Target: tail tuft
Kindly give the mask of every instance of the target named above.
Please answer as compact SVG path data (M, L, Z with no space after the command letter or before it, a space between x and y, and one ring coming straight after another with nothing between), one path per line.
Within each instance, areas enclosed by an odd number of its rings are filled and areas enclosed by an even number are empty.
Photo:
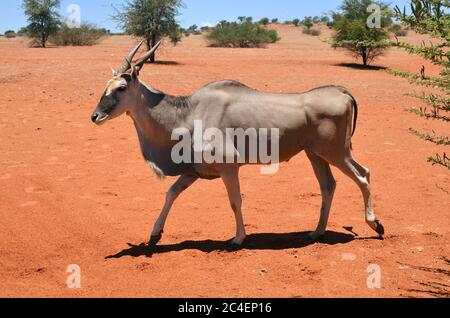
M356 131L357 126L358 114L359 110L358 108L358 104L354 96L350 95L351 99L352 97L354 112L354 117L353 128L352 137L353 137Z

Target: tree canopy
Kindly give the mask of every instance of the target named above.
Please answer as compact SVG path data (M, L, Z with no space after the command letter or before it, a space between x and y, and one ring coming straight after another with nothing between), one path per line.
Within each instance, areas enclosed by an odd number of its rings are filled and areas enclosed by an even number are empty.
M145 39L149 51L160 40L164 37L169 37L175 43L181 40L181 35L180 28L175 19L179 14L179 10L183 5L182 0L127 0L121 8L116 8L116 14L112 16L124 30L129 34ZM151 62L155 62L154 54L150 59Z
M410 79L412 83L422 86L440 90L443 94L431 93L423 93L422 95L408 94L423 101L428 106L417 108L411 108L407 110L427 119L439 120L446 122L450 122L450 16L450 0L411 0L411 13L407 13L406 8L401 9L398 6L395 11L397 19L420 34L427 34L435 41L430 41L429 44L423 43L419 46L398 42L395 45L406 50L410 53L421 56L441 69L439 76L428 76L424 65L419 72L415 74L404 72L390 71L392 74ZM432 134L411 128L411 132L424 140L443 146L450 146L449 136L440 136L433 132ZM450 159L446 153L429 157L430 162L437 165L441 165L450 169Z

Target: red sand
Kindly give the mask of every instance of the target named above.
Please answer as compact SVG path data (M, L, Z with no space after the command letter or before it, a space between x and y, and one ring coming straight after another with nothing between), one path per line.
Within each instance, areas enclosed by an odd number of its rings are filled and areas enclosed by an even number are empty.
M449 229L450 176L448 170L427 164L427 156L445 149L422 141L407 132L410 127L446 132L446 124L421 119L403 111L407 107L421 104L403 93L420 89L381 70L361 70L339 64L354 62L346 53L334 50L318 39L301 34L301 28L280 27L282 41L265 49L226 49L208 48L200 36L192 36L176 47L165 45L158 58L168 62L146 67L141 76L143 81L171 94L187 94L213 80L235 79L262 91L301 92L321 85L334 84L346 86L356 97L361 107L359 126L354 139L355 157L371 169L376 212L386 227L387 235L384 241L372 239L373 233L365 223L362 198L357 186L339 172L335 172L338 184L327 236L322 242L310 244L302 233L316 229L321 201L318 185L304 153L284 166L276 176L260 176L258 167L246 167L241 171L245 218L249 235L249 248L235 252L219 251L234 233L234 220L222 181L200 181L180 198L169 217L165 236L156 250L128 246L146 242L163 203L165 194L173 179L161 182L148 170L141 157L136 134L130 119L124 117L99 128L90 123L90 116L110 75L110 66L117 67L134 42L129 37L111 37L98 46L39 49L28 48L18 40L0 39L0 189L0 256L0 296L50 297L320 297L448 297L450 292ZM400 70L418 71L425 62L398 50L391 50L377 64ZM74 290L66 287L68 264L77 264L81 266L82 289ZM366 283L369 263L381 266L382 289L368 289ZM342 227L351 227L359 236L355 238Z

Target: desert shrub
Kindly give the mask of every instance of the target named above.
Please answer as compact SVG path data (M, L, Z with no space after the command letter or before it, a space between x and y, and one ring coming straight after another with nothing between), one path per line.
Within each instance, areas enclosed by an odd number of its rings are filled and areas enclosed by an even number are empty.
M169 33L169 38L172 38L177 32L181 32L185 37L188 37L192 35L200 35L207 30L208 30L208 28L204 28L192 30L193 29L187 28L189 29L180 29L177 31L173 31L170 35ZM181 39L180 40L181 42Z
M402 28L403 27L399 24L395 24L388 30L393 33L398 37L403 37L407 35L408 31Z
M279 23L279 19L277 18L273 18L271 21L272 24L278 24Z
M276 43L279 39L278 34L276 30L269 30L262 27L258 23L254 23L249 20L241 20L238 22L229 22L223 21L208 33L206 37L210 43L211 46L216 47L246 48L263 47L269 43Z
M16 37L16 35L15 31L11 30L9 30L5 32L4 35L7 38L12 38Z
M64 24L55 35L51 36L50 41L55 44L59 46L66 46L70 45L75 46L91 46L97 44L102 38L108 34L106 29L99 29L90 24L84 23L78 28L71 28Z
M321 32L321 30L315 29L309 28L311 29L306 28L301 32L304 34L310 35L313 36L320 36Z
M301 21L298 19L294 19L292 22L293 25L297 27L298 26L300 25Z
M408 32L407 30L401 29L402 30L398 30L394 31L394 34L398 37L403 37L407 36Z

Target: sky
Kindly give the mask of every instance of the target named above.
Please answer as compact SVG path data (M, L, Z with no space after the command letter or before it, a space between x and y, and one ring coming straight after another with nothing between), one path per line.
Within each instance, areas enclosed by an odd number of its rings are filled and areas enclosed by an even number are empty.
M181 14L178 18L178 21L184 28L197 23L198 26L213 25L222 20L234 20L239 16L252 16L256 21L263 17L277 18L281 20L291 20L295 18L302 18L305 16L313 16L325 14L339 7L341 0L184 0L185 7L181 10ZM113 5L120 6L125 0L62 0L60 12L62 16L67 17L71 14L68 11L70 5L75 4L79 6L81 10L81 21L93 23L99 27L103 27L114 32L121 31L110 17L114 12ZM28 23L21 7L22 0L9 0L2 2L0 13L0 33L2 34L7 30L14 30L16 31ZM396 5L404 6L410 1L406 0L391 0L390 2Z

